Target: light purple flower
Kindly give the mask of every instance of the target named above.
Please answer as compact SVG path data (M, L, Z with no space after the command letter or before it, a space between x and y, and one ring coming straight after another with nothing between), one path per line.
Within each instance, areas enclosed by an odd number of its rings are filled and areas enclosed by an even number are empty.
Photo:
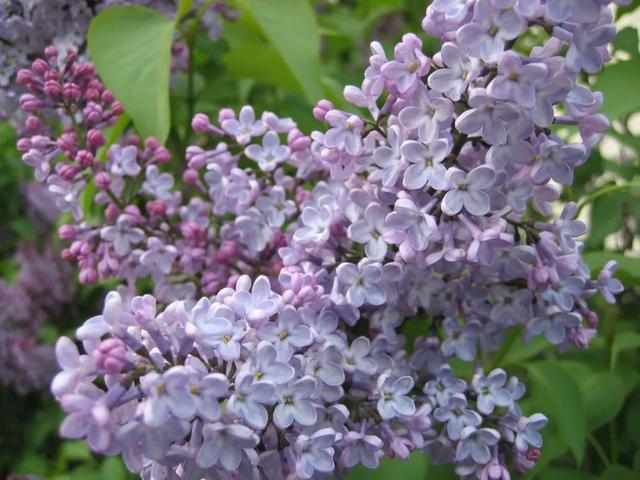
M507 139L507 128L518 120L519 115L514 106L506 102L499 102L489 96L482 90L477 90L469 100L469 105L471 108L465 111L456 119L455 126L459 131L468 135L481 135L488 143L492 145L505 143Z
M358 464L362 464L366 467L372 469L378 468L380 459L384 454L382 450L383 442L380 438L374 435L369 435L353 431L349 431L342 440L345 446L340 458L343 465L347 468L352 468Z
M278 387L276 391L277 400L277 404L273 412L273 421L276 426L281 429L285 429L292 425L294 420L302 425L309 426L315 424L317 420L317 414L313 399L317 396L317 384L315 379L306 375L300 379Z
M196 464L202 468L209 468L219 463L226 470L230 472L237 470L243 460L246 456L245 449L249 449L255 447L259 441L259 437L249 427L239 424L226 424L219 422L211 424L205 424L203 428L203 434L204 440L197 453L195 459Z
M462 325L458 323L457 319L449 318L443 324L443 328L449 337L442 342L442 350L445 355L450 356L456 356L462 360L469 361L473 360L476 355L479 325L476 321L469 321Z
M458 101L471 82L478 76L480 70L478 61L474 58L469 58L462 53L456 44L447 42L442 47L440 53L440 57L445 67L434 71L428 78L428 84L431 89L442 93L454 101Z
M309 436L305 434L300 434L295 441L294 447L297 454L296 471L298 477L305 480L313 478L314 472L327 473L333 472L335 468L333 443L334 444L336 440L336 434L334 430L330 428L322 428Z
M247 371L258 381L263 381L279 385L289 382L295 376L295 371L292 366L284 362L277 360L277 352L273 345L267 341L261 341L258 345L253 355L251 362L247 364Z
M369 177L371 181L380 181L386 187L392 187L396 184L399 177L402 172L406 167L406 162L403 160L400 149L403 141L403 134L404 130L398 125L392 125L389 129L387 137L387 141L388 145L383 145L376 148L374 152L374 160L379 169L374 170Z
M379 394L379 399L377 403L377 409L382 419L388 420L398 416L410 416L414 415L416 408L413 400L407 395L413 389L414 381L411 377L405 376L397 378L385 374L378 377L377 387Z
M422 251L428 246L428 236L436 230L436 222L434 217L425 212L424 209L419 209L417 205L409 198L399 198L394 205L394 211L389 214L384 221L387 228L395 231L402 232L411 248L417 251Z
M452 440L456 441L460 439L462 432L465 427L478 427L482 422L482 417L475 411L468 406L467 399L463 394L458 393L450 396L446 405L439 407L434 410L434 418L438 421L446 424L446 429L448 437Z
M377 367L376 363L371 356L371 343L367 337L357 337L343 353L343 366L345 371L351 373L358 371L367 375L372 375L376 373Z
M598 0L548 0L546 6L546 15L553 21L559 23L563 22L570 18L579 22L592 22L598 19L601 11L601 2Z
M110 170L112 174L122 176L130 176L135 177L142 171L137 159L138 150L136 146L127 146L123 147L117 144L111 146L108 153L111 161Z
M522 417L518 419L517 430L515 441L516 448L520 451L524 453L528 452L529 446L538 449L542 447L543 440L541 435L538 430L546 426L548 420L545 415L539 413L526 417Z
M413 141L404 141L401 151L404 159L411 163L404 174L403 183L404 187L412 190L421 189L426 186L438 190L444 190L448 187L445 177L446 168L442 164L450 152L450 147L447 141L441 140L435 140L425 145L419 142Z
M373 203L366 208L362 219L355 222L348 227L348 237L357 242L365 245L365 252L368 258L377 261L381 261L385 258L388 248L386 241L382 238L385 231L385 218L387 214L387 210L379 204Z
M195 414L195 404L188 388L190 383L190 371L185 367L176 365L163 374L152 372L141 378L141 387L149 396L144 405L143 417L146 424L153 427L159 426L165 423L171 415L182 420L189 420Z
M158 198L158 199L167 200L172 197L170 190L174 185L174 177L169 173L161 173L156 165L149 165L146 169L145 176L145 180L142 187L144 191Z
M614 295L621 293L624 289L623 284L617 279L612 277L617 268L617 261L611 260L604 266L597 279L597 288L607 302L611 304L615 304L615 299Z
M116 224L102 228L100 232L101 239L112 243L115 253L120 256L124 256L128 254L131 249L131 246L139 243L143 240L145 235L142 229L133 226L129 216L123 214L118 217Z
M291 151L288 146L280 144L280 140L277 133L269 131L263 136L262 145L250 145L245 148L245 153L247 157L257 162L260 169L267 172L272 171L281 163L285 161L290 156Z
M255 113L251 106L244 106L240 111L238 119L232 118L223 120L221 124L222 129L227 133L234 136L239 143L244 145L249 143L252 137L256 137L261 135L266 131L266 126L262 120L256 120Z
M264 429L268 420L268 414L264 405L269 405L273 403L275 399L275 388L272 384L265 381L256 381L252 375L248 374L241 374L236 378L234 394L228 400L227 407L233 412L245 420L250 427L257 429Z
M277 323L271 322L267 323L260 328L258 332L260 338L270 341L275 347L278 361L288 361L291 356L296 350L312 344L312 338L311 331L308 326L302 324L300 317L296 310L291 307L287 306L278 315Z
M475 374L472 381L472 385L477 394L477 405L478 409L482 414L487 415L491 414L496 407L509 407L513 403L510 394L506 388L507 376L505 371L501 369L495 369L486 376L481 373Z
M332 128L327 131L324 137L324 142L327 147L342 150L351 155L359 155L362 148L362 142L361 133L363 126L363 121L357 115L350 115L338 110L331 110L326 115L326 120Z
M498 75L491 83L488 88L488 93L495 98L503 100L513 99L521 106L525 108L533 108L535 101L535 85L545 80L548 71L546 66L541 63L529 63L525 64L523 59L520 55L513 51L507 51L502 56L498 64Z
M384 303L386 299L386 292L382 286L383 274L382 266L378 263L369 262L367 259L363 259L358 265L347 263L343 263L338 266L336 272L336 280L342 285L347 287L347 291L345 296L348 302L354 306L359 307L366 303L373 305L380 305Z
M401 94L408 92L413 87L418 84L420 78L428 73L430 67L428 59L422 51L422 42L413 32L403 35L401 42L396 45L394 52L395 59L382 66L381 71L383 76L393 83Z
M461 439L457 446L455 459L459 462L464 460L470 457L476 464L484 465L488 463L492 457L491 448L497 444L500 439L500 435L496 430L489 428L476 429L472 427L466 427L462 432Z
M575 167L583 163L586 159L586 150L584 146L580 144L565 145L551 140L547 140L539 146L538 160L535 164L531 172L533 181L537 184L543 184L552 179L564 185L571 185L573 182L573 171Z
M468 174L456 168L451 168L447 173L447 179L451 189L444 196L441 207L444 213L451 216L459 213L463 208L472 215L486 215L490 210L490 203L489 190L493 183L495 178L495 172L491 167L485 166L478 166Z
M453 106L450 100L431 94L425 86L418 86L413 95L413 102L408 106L401 110L398 117L401 125L408 129L417 130L419 139L426 144L439 137L440 129L440 125L445 125L451 122L453 115Z

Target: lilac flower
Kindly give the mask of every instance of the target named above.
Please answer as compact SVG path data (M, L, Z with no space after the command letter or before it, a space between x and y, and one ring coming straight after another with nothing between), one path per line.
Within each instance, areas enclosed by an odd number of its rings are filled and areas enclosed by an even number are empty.
M540 145L538 154L539 160L534 166L531 173L534 181L539 184L545 183L552 179L564 185L571 185L573 182L573 169L585 161L586 157L586 152L584 146L577 144L567 145L559 144L552 140L548 140Z
M372 172L369 178L373 181L380 181L386 187L393 187L396 183L402 171L406 168L406 164L403 160L400 149L403 141L403 130L399 125L394 125L389 128L388 137L388 145L383 145L375 149L374 154L374 160L379 169Z
M567 335L567 330L578 326L581 322L581 317L578 313L554 311L553 313L546 313L533 319L528 325L528 330L531 334L536 335L544 334L545 338L552 344L557 345L562 343L565 339Z
M475 358L477 345L478 331L478 324L473 321L466 323L461 327L455 319L449 318L443 324L443 328L449 336L442 344L442 350L445 355L450 356L454 355L463 360L470 361Z
M212 373L201 378L197 382L192 378L192 382L189 388L195 407L197 413L200 417L209 421L215 421L219 419L221 412L220 405L218 400L227 396L229 384L227 377L219 373Z
M489 428L482 428L477 430L473 427L467 427L463 429L460 442L458 444L456 452L456 461L461 461L470 458L477 464L484 465L488 463L492 457L491 452L491 448L497 444L500 438L499 434L496 430Z
M399 416L412 416L416 409L413 400L407 395L413 388L414 382L411 377L405 376L399 378L395 378L389 375L383 374L378 379L377 385L380 398L377 403L377 409L382 418L386 420Z
M617 268L617 262L612 260L604 266L597 279L597 288L603 296L606 301L611 304L615 303L615 299L614 295L621 293L624 289L624 287L620 281L612 276Z
M388 248L387 244L383 238L385 231L385 218L387 213L386 209L377 203L373 203L366 208L362 219L350 225L348 229L348 235L352 240L365 245L365 252L368 258L377 261L381 261L385 258Z
M143 190L159 199L166 200L170 199L171 197L170 189L174 187L174 177L169 173L161 173L156 165L149 165L146 169L145 176L145 180L143 184Z
M351 155L358 155L362 148L361 131L363 127L363 122L357 115L349 115L338 110L331 110L326 115L326 120L332 128L328 130L324 137L325 145L330 148L336 148L342 150Z
M215 348L222 357L226 360L233 360L239 358L241 345L240 342L244 336L246 330L243 322L236 322L234 313L229 307L216 303L211 304L207 299L201 299L192 311L190 321L187 325L186 331L200 343L205 346Z
M110 446L112 434L110 412L104 400L104 392L91 383L81 385L75 393L64 395L61 399L61 405L68 414L60 426L60 433L63 437L76 439L86 437L91 449L98 452L104 452Z
M278 316L277 323L270 322L261 327L258 332L260 337L273 343L277 353L277 360L287 362L295 350L310 345L312 341L311 330L305 325L300 324L300 318L298 313L291 307L285 307Z
M366 467L372 469L378 468L380 459L383 455L382 447L384 442L377 436L373 435L367 435L350 430L342 440L342 443L346 445L340 457L341 461L347 468L351 468L360 463Z
M109 150L109 157L111 161L111 165L110 170L113 175L123 175L135 177L141 172L141 168L137 161L138 148L134 146L129 146L123 147L119 145L112 145Z
M353 341L349 347L343 354L344 359L343 364L344 370L351 373L358 371L363 373L366 375L372 375L376 373L377 367L376 363L371 357L371 342L365 337L358 337Z
M305 376L300 379L278 387L276 391L277 403L273 413L273 420L275 425L279 428L284 429L288 427L295 421L302 425L313 425L317 419L317 412L313 400L316 396L317 390L316 380L311 377Z
M531 115L532 120L539 126L543 127L547 127L552 124L554 117L554 110L553 105L565 99L572 87L571 81L563 75L557 75L549 81L536 86L536 100Z
M100 235L103 240L113 243L115 253L120 256L124 256L131 250L131 246L140 243L144 238L144 233L142 229L133 226L129 216L123 214L118 217L116 225L104 227L100 230Z
M602 26L584 25L578 25L575 30L566 59L568 66L573 69L578 70L582 69L588 73L594 74L600 71L608 54L605 46L615 37L615 27L608 24Z
M425 86L419 86L414 93L414 100L411 105L406 107L401 110L398 117L400 122L405 128L417 130L419 139L426 144L427 144L439 136L440 125L450 122L453 116L453 105L448 99L432 95Z
M281 227L290 216L294 214L297 210L296 204L291 200L287 200L285 189L279 186L275 186L268 191L267 195L264 195L257 199L256 206L261 212L265 214L271 226L277 227Z
M305 244L315 243L316 244L323 244L329 238L331 225L333 221L333 211L327 206L323 206L319 208L309 207L304 208L301 218L304 227L296 230L293 237L294 242Z
M447 178L450 189L445 195L442 201L442 211L448 215L457 215L464 207L471 215L486 215L490 210L490 204L489 189L493 184L495 177L495 173L491 167L485 166L479 166L467 174L461 170L454 168L450 169L447 173Z
M471 3L467 0L435 0L432 4L433 8L438 12L445 14L447 21L456 23L464 20L468 13Z
M314 472L329 473L333 471L335 467L334 458L333 460L334 452L333 445L336 439L336 435L334 430L330 428L323 428L310 435L300 434L297 438L294 447L298 455L296 465L296 473L302 479L308 479L313 478Z
M546 7L546 14L552 21L560 23L565 21L571 17L580 22L592 22L598 19L601 11L601 5L599 0L548 0Z
M277 297L271 290L269 279L265 276L261 275L254 281L252 286L250 279L245 275L239 278L236 284L236 292L230 297L226 299L226 302L238 317L243 318L254 324L258 324L262 323L268 318L275 314L278 308Z
M238 119L234 118L225 119L221 123L222 129L227 133L234 136L239 143L245 145L249 143L252 137L256 137L262 135L266 129L266 125L260 120L256 120L255 113L252 107L248 106L244 106L241 110Z
M502 10L495 7L491 4L491 0L478 0L475 6L472 22L461 27L457 33L458 44L474 55L489 63L493 63L497 61L504 50L505 42L516 38L524 30L524 20L512 10Z
M56 341L55 351L56 359L62 370L54 378L51 385L51 391L56 397L60 397L65 394L71 393L75 390L78 383L82 381L83 377L91 372L92 366L87 355L80 355L76 346L68 337L61 337Z
M515 442L516 448L525 454L529 450L529 446L533 448L541 448L542 444L542 436L538 431L546 425L548 421L547 417L542 414L535 414L529 417L521 417L518 421Z
M441 93L448 97L454 101L458 101L468 86L479 74L479 63L476 59L467 57L461 52L456 44L447 42L443 44L440 53L440 57L446 68L442 68L434 71L428 78L428 84L431 89ZM465 0L461 2L467 3Z
M245 152L246 156L257 162L260 169L267 172L272 171L281 163L287 159L291 153L290 147L281 144L277 132L269 131L263 136L262 145L250 145L245 148Z
M385 224L388 229L404 232L409 245L417 251L423 251L427 246L428 242L428 238L436 229L436 223L433 217L419 208L410 198L399 198L394 205L394 211L389 214L385 220Z
M496 406L501 407L509 407L512 403L511 397L505 386L507 381L507 376L503 369L495 369L486 376L480 373L476 374L472 381L472 386L478 395L477 404L478 410L483 414L488 415L492 413Z
M503 100L512 99L525 108L532 108L535 103L535 85L546 79L548 69L543 63L531 63L525 64L521 56L512 51L507 51L502 56L498 64L498 75L491 83L488 88L488 93L495 98Z
M496 170L500 171L515 163L524 164L530 164L533 160L535 156L535 152L529 141L532 135L534 130L532 122L528 119L523 117L519 120L508 130L506 142L503 144L494 144L487 153L487 159Z
M465 427L478 427L482 422L482 417L475 411L469 407L465 396L459 393L450 396L446 405L438 407L434 411L434 418L440 422L446 423L446 428L447 434L451 440L457 441L461 438L462 432Z
M381 285L383 276L381 264L369 262L366 258L357 265L347 263L343 263L338 266L336 280L342 285L347 286L346 300L357 308L365 303L373 305L382 305L386 299L386 293L384 289Z
M469 106L472 108L464 112L456 119L455 126L459 131L468 135L480 134L488 143L492 145L505 143L507 139L507 125L513 124L518 118L518 114L514 107L508 103L504 102L499 102L484 94L483 90L477 90L469 100Z
M280 385L288 382L295 376L295 370L288 364L284 362L276 360L277 356L277 352L273 345L266 341L261 341L254 353L253 360L248 366L248 371L256 381L262 381L272 383L276 385Z
M415 35L410 33L403 35L402 42L397 44L394 53L395 59L382 66L381 71L382 75L393 83L401 94L409 91L418 83L420 78L428 73L430 65L427 58L422 51L422 41Z
M154 372L148 374L141 378L141 383L143 390L150 394L144 405L144 420L147 425L154 427L164 424L171 415L183 420L189 420L195 412L195 404L188 389L190 376L190 372L185 367L176 366L161 375Z
M446 141L440 140L431 141L427 146L421 143L413 141L408 141L404 142L401 149L403 158L412 164L405 171L403 182L403 187L414 190L423 188L426 185L437 190L445 190L447 187L447 182L445 178L446 167L441 164L446 158L450 151L450 146Z
M267 424L268 418L268 414L264 405L268 405L272 404L275 398L275 389L273 384L263 381L255 381L253 375L248 374L242 375L236 378L234 394L228 400L228 405L229 410L235 413L245 420L250 427L257 429L263 429Z
M243 449L253 448L259 443L259 437L249 428L240 424L225 424L221 422L217 422L212 424L206 424L203 428L203 434L204 440L197 453L195 459L197 465L202 468L209 468L219 463L225 470L230 472L237 470L246 455Z

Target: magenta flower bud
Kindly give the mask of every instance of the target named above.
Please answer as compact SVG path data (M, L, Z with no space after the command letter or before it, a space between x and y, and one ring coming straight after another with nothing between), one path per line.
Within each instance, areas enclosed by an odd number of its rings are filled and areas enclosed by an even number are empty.
M87 142L90 148L95 149L99 148L100 146L104 145L105 141L104 135L101 130L94 129L90 129L87 135Z
M44 60L40 58L38 58L32 62L32 70L39 74L39 75L43 75L48 71L49 67L48 63Z
M75 256L81 255L81 251L83 243L82 241L74 241L71 245L69 249L71 253Z
M126 140L128 146L129 145L139 147L141 143L140 137L136 135L132 134L133 135L129 135Z
M62 92L62 88L60 84L57 80L49 80L45 82L43 90L45 94L53 99L57 99L60 98Z
M156 149L154 153L154 158L157 164L165 164L169 162L170 160L170 154L169 150L164 147L161 146Z
M190 169L185 170L182 177L183 181L187 184L195 186L198 185L199 181L199 177L198 172L194 169L190 168Z
M122 103L118 101L114 101L111 105L111 113L116 116L121 115L124 113L124 107Z
M72 261L76 259L77 257L72 250L73 249L66 248L68 249L63 249L60 254L63 259L67 261Z
M133 205L129 205L125 207L125 208L123 213L127 216L131 223L135 225L136 224L142 223L145 219L140 210L137 206Z
M105 219L106 221L111 223L116 221L119 215L120 211L118 207L115 204L111 203L106 207L105 212Z
M154 151L160 147L161 145L159 141L154 137L150 137L145 140L145 147L150 150Z
M496 459L485 466L482 471L480 476L480 480L510 480L511 476L505 466Z
M292 151L301 151L306 149L310 146L311 142L310 137L306 136L296 128L289 132L287 140L288 141L288 145Z
M68 152L72 150L76 144L77 138L76 134L73 132L66 132L60 136L56 143L61 150Z
M22 138L17 141L16 146L17 150L24 153L29 151L31 148L31 141L27 138Z
M45 48L44 52L46 57L50 59L55 59L58 55L58 49L53 46L49 46Z
M25 69L21 69L17 72L17 76L16 76L18 83L27 86L33 81L33 74L31 70Z
M202 227L194 222L184 222L180 227L181 232L186 239L194 244L198 244L206 240L206 230Z
M20 97L20 105L22 109L30 113L34 113L40 108L41 104L40 100L31 94L25 94Z
M147 210L151 215L158 216L165 216L167 209L167 207L164 201L158 199L147 202L146 206Z
M84 94L84 99L90 101L97 102L100 98L100 90L96 89L87 89Z
M329 111L334 109L334 105L328 100L324 99L319 101L318 101L316 105L313 109L313 114L316 119L322 122L326 122L326 115Z
M229 240L224 240L221 245L219 250L215 253L214 258L217 261L223 263L233 259L237 257L239 253L239 247L236 241Z
M81 92L80 88L77 84L70 82L64 84L63 89L63 97L68 100L76 101L81 97Z
M60 77L59 72L56 70L48 70L43 76L45 81L54 80L58 81Z
M235 113L234 111L228 108L224 108L219 111L218 116L218 122L220 125L223 121L227 120L231 120L236 118Z
M106 104L110 104L114 102L115 101L115 97L113 93L109 90L104 90L101 95L101 100Z
M76 163L83 167L89 167L93 164L94 160L94 157L92 153L86 150L80 150L77 154L75 158Z
M78 170L72 166L67 164L61 164L58 169L58 173L64 180L69 181L73 181L75 178L78 172Z
M88 122L94 124L100 122L103 118L103 110L101 106L94 102L89 102L83 110L83 114Z
M100 189L105 190L109 187L111 183L111 179L110 175L106 172L98 172L94 177L94 181L96 185L96 187Z
M192 128L196 131L202 133L206 133L210 130L211 124L209 118L206 114L198 113L194 115L191 124Z
M300 186L296 188L295 197L295 202L299 205L308 200L311 198L312 194L310 191L301 186Z
M76 237L77 231L75 226L70 224L65 224L60 226L58 230L59 236L62 240L67 241L72 241Z
M116 374L121 372L127 362L125 344L120 339L114 338L108 338L100 343L100 344L92 353L92 359L97 366L108 374Z
M88 267L81 270L79 274L79 279L80 283L86 285L95 284L98 279L98 273L96 269L91 267Z
M25 120L25 125L28 131L35 132L39 131L40 130L42 126L42 122L38 117L34 116L30 116Z

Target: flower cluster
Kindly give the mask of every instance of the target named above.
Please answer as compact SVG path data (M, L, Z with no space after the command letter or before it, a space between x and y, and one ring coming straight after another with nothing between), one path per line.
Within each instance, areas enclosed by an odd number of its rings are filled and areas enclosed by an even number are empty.
M260 276L252 283L247 275L239 278L234 288L223 288L213 299L174 302L158 313L155 298L149 295L128 298L112 291L107 297L102 315L90 319L76 331L87 353L82 355L68 338L60 338L55 349L62 370L53 381L52 390L68 415L61 427L61 434L70 438L86 437L93 450L107 454L122 454L129 468L152 478L172 473L181 478L302 478L329 478L337 471L345 472L359 463L375 469L383 456L407 458L411 451L425 448L436 461L455 461L461 473L485 475L495 470L503 473L507 459L520 469L531 468L542 444L538 430L547 423L544 415L523 416L516 402L524 395L524 385L500 369L477 373L467 382L454 376L437 344L431 345L430 356L420 352L409 358L400 339L391 341L380 333L372 339L347 332L340 319L339 306L332 303L321 285L309 284L310 278L295 268L284 268L276 294L266 277ZM97 376L104 376L106 388L98 388L94 382Z
M0 280L0 302L2 306L0 313L0 382L5 385L10 385L19 393L42 388L48 384L55 373L53 347L38 343L42 326L52 315L59 314L63 307L71 302L70 278L71 272L67 265L59 259L49 246L42 253L31 244L24 243L19 246L15 260L22 268L14 284Z
M67 154L52 170L28 156L41 137L22 140L26 154L55 188L58 176L69 183L62 197L79 220L60 231L73 244L63 255L78 260L83 282L116 275L130 285L108 295L103 314L87 321L77 332L86 354L64 337L56 347L62 370L51 386L67 414L61 434L74 438L87 437L93 450L111 455L122 454L130 468L150 478L331 478L360 463L374 469L383 456L407 457L414 450L426 451L435 462L453 462L462 478L509 479L509 469L530 470L540 453L544 414L524 415L517 403L525 393L524 385L500 369L478 369L471 379L457 378L451 360L480 363L479 352L497 351L509 329L522 331L526 340L538 335L559 348L587 348L599 321L586 301L598 292L610 303L622 289L611 261L595 280L580 255L586 226L576 218L577 206L570 202L556 219L551 208L610 124L599 111L603 98L578 79L598 72L608 59L607 45L615 34L608 2L597 0L435 0L426 11L423 30L443 40L441 52L427 58L418 35L406 34L389 57L376 41L361 87L347 86L344 98L371 113L371 119L336 109L328 100L319 101L312 113L329 128L304 137L291 121L266 112L259 120L248 105L237 114L222 109L215 126L205 115L195 115L193 129L221 140L216 147L189 146L180 191L175 178L160 168L169 158L156 141L125 140L110 147L106 163L97 162L89 142L90 163L72 145L91 136L71 127L72 141L46 139ZM103 226L81 223L76 197L90 177L97 187L96 203L106 204ZM135 278L151 275L155 295L135 296ZM529 51L518 40L529 33L546 37L544 44ZM567 125L577 127L580 141L566 143L557 130ZM95 109L86 105L69 117L89 123ZM415 323L423 333L410 346L403 327ZM35 79L28 84L42 94L22 103L40 106L46 93ZM156 301L168 305L158 313Z

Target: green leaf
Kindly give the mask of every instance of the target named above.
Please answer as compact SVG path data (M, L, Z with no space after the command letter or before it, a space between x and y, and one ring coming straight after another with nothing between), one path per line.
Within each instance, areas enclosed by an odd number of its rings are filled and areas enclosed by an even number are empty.
M188 13L191 8L193 4L193 0L180 0L176 13L176 23L177 23Z
M627 350L640 348L640 334L635 332L619 332L613 341L611 353L611 370L615 369L620 353Z
M598 199L594 202L591 211L591 219L589 231L589 235L586 242L588 247L593 248L602 247L607 236L620 230L622 226L622 211L624 202L627 198L627 194L621 191L609 194Z
M584 254L583 259L592 271L596 272L602 269L609 260L615 260L618 264L618 271L626 272L627 274L635 279L640 280L640 259L626 256L620 253L605 251L599 251L597 252L588 252Z
M638 29L631 27L627 27L617 33L616 37L613 42L614 50L622 50L628 53L632 56L637 56L639 53L639 44Z
M604 103L602 111L610 118L614 119L626 114L632 113L640 109L640 89L637 88L637 79L640 74L640 57L637 56L628 61L620 62L607 66L598 77L593 89L604 92Z
M104 83L122 103L140 135L144 137L155 136L161 143L166 140L170 128L169 83L171 52L174 28L174 21L155 10L139 6L125 6L105 10L95 17L88 32L88 50Z
M586 382L580 386L584 402L588 429L595 430L615 418L622 407L625 397L625 387L622 381L617 375L607 372L604 372L595 374L588 378Z
M634 474L633 471L626 467L618 464L608 467L603 473L600 478L602 480L633 480L637 478Z
M322 97L322 92L319 49L320 39L314 12L306 0L239 0L239 4L246 14L251 16L259 26L265 36L273 46L297 81L309 102L313 104Z
M109 457L104 460L100 469L102 478L112 480L127 480L127 472L123 464L121 459L118 457Z
M378 469L374 470L368 469L360 464L347 476L347 480L385 480L391 478L420 479L425 478L428 467L427 459L424 454L415 451L408 460L388 459L382 460Z
M545 480L597 480L598 477L595 475L589 474L582 471L568 469L566 468L559 468L551 467L541 471L539 478L543 478Z
M536 362L526 365L534 384L533 388L539 388L545 391L546 396L550 401L550 408L549 413L550 421L556 424L560 434L571 450L578 464L582 462L584 451L586 428L586 419L584 406L580 390L573 378L559 362L544 361L546 362Z

